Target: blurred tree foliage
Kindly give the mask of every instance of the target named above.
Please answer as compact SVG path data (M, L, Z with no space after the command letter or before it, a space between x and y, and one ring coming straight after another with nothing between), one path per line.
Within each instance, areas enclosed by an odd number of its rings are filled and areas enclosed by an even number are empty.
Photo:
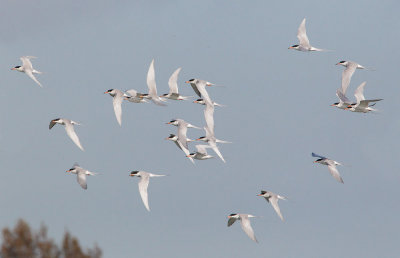
M93 249L87 249L85 253L80 246L78 239L72 236L67 231L64 235L61 246L59 246L51 239L47 235L47 229L43 224L38 232L32 232L28 224L24 220L20 219L17 223L13 230L6 228L2 229L2 233L1 258L99 258L103 255L101 250L96 244Z

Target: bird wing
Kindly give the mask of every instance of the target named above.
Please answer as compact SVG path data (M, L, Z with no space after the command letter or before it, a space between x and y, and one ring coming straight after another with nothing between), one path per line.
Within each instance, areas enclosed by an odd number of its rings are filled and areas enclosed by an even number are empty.
M178 125L178 130L177 134L178 136L178 140L186 149L188 148L187 141L187 123L183 121L180 121Z
M54 123L53 119L51 122L50 120L49 129L49 130L53 128L56 123L55 121Z
M346 97L344 93L341 92L343 91L339 88L338 90L337 88L336 94L339 99L341 102L350 104L350 100Z
M138 184L139 188L139 190L142 200L144 204L144 205L149 212L150 210L148 202L148 195L147 190L149 183L149 175L144 173L141 173L141 179Z
M206 148L210 146L207 145L196 145L197 152L201 153L199 154L207 155L207 153Z
M352 75L353 75L358 65L357 63L352 62L348 61L348 65L347 65L346 69L343 70L342 75L342 82L341 87L343 95L344 94L346 94L347 89L350 83Z
M186 149L179 140L179 137L178 140L175 142L177 145L185 154L187 157L190 153L190 152L187 147ZM192 157L188 157L191 161L194 165L195 164L193 159Z
M305 47L311 47L309 40L306 33L306 25L305 27L306 18L304 18L300 25L298 29L297 37L299 41L300 45L301 45Z
M153 59L149 67L149 69L147 75L147 84L149 91L149 95L152 97L157 96L157 92L155 78L154 63L154 59Z
M31 62L30 59L32 58L36 58L32 56L24 56L19 59L22 61L22 66L24 70L28 70L33 71L33 67Z
M322 159L326 159L326 157L318 155L318 154L312 152L312 154L310 154L314 157L317 157Z
M181 70L181 68L177 68L179 69L176 69L174 73L173 73L169 79L168 84L170 89L169 93L171 94L174 93L178 94L178 88L177 81L179 73Z
M281 213L280 209L278 205L278 197L275 195L273 195L269 200L272 206L278 215L281 219L283 222L284 220L284 219Z
M133 97L137 97L137 91L133 89L129 89L131 90L127 90L126 93L127 93Z
M196 83L198 91L200 92L201 96L207 104L208 101L211 105L214 105L211 103L213 103L211 99L208 94L208 93L205 88L207 82L203 80L197 80L197 83Z
M74 126L70 123L66 122L65 125L65 129L67 134L76 145L83 151L85 151L84 150L77 135L74 130Z
M258 242L256 238L253 230L251 226L250 221L248 217L248 215L242 215L244 214L240 215L241 221L241 226L243 230L253 241Z
M360 101L360 102L357 107L362 108L367 108L369 105L369 103L374 102L376 102L381 100L383 99L374 99L372 100L364 100Z
M337 169L335 164L334 164L332 160L331 162L329 159L328 163L328 165L329 163L328 168L332 176L338 181L342 183L344 183L344 182L339 173Z
M355 91L354 95L356 99L358 104L361 102L359 101L365 100L365 98L363 94L364 88L366 84L366 82L364 82L360 84Z
M229 218L227 225L229 227L238 219L234 218L231 218L233 217Z
M205 120L207 127L210 131L210 133L214 134L214 104L210 103L211 102L206 102L206 106L204 110L204 114Z
M201 94L197 87L198 86L194 83L190 83L190 84L195 92L200 98L201 96Z
M87 189L86 176L84 173L78 173L77 176L77 181L80 185L82 188L86 190Z
M32 70L25 70L25 73L33 80L41 87L43 87L39 81L38 81L34 75L33 76Z
M122 109L121 104L122 106L123 97L121 93L119 92L117 92L115 96L113 98L113 106L116 118L119 125L121 126L122 122L121 123L122 117Z
M213 150L219 157L225 164L226 162L223 157L220 151L219 150L218 146L216 145L215 138L214 136L211 137L207 139L209 139L208 144L209 142L209 145Z

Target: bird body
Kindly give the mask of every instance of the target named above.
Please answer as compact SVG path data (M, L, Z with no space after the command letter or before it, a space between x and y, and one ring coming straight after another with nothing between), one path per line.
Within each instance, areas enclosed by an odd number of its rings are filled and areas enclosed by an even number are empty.
M318 157L318 159L313 162L328 166L329 171L331 174L338 182L343 183L345 183L344 182L339 173L336 167L338 165L343 165L338 162L327 158L314 153L312 153L313 158L314 157Z
M136 176L141 178L138 184L139 190L140 195L145 207L149 212L150 210L148 202L148 193L147 188L148 190L149 181L151 177L158 177L167 176L165 175L160 175L147 172L143 171L132 171L130 174L130 176Z
M275 211L283 222L284 220L284 219L281 213L280 209L278 205L278 199L285 200L287 199L284 197L269 191L264 191L262 190L260 194L257 195L260 196L264 197L267 202L271 204Z
M22 66L16 66L10 69L13 70L14 70L25 73L26 74L41 87L43 87L39 81L38 81L34 75L35 74L40 74L42 73L34 69L30 60L31 59L37 57L31 56L24 56L19 59L22 61Z
M299 44L293 45L289 47L289 49L293 49L299 51L305 52L314 51L326 51L328 50L316 48L310 45L308 37L306 33L306 28L305 24L306 22L306 18L304 18L300 25L298 29L297 37L299 41Z
M84 149L81 144L79 139L74 129L74 125L80 125L80 124L74 121L68 119L62 118L58 118L50 121L49 128L50 129L52 129L55 124L60 124L65 126L65 129L67 134L74 143L83 151L84 151Z
M87 190L87 186L86 177L87 175L92 176L97 174L98 173L91 172L81 167L76 163L75 163L72 168L66 171L77 175L77 181L83 189Z
M242 230L247 234L249 238L258 243L258 242L255 236L253 228L251 226L249 218L256 217L250 214L237 214L233 213L228 216L228 222L227 226L230 227L236 220L240 220Z

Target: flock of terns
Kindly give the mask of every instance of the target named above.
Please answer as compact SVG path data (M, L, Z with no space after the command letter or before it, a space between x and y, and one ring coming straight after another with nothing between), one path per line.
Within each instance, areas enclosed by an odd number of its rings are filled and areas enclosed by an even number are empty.
M203 128L206 135L195 139L206 143L195 145L196 152L189 152L188 143L194 141L186 137L188 128L202 129L182 119L174 119L166 123L177 127L177 134L171 134L166 139L174 142L179 149L183 151L186 157L194 164L194 160L204 160L214 158L206 151L211 148L222 161L226 162L218 147L217 143L232 143L217 139L214 132L214 107L222 105L212 101L205 87L216 85L207 81L198 79L191 79L185 82L189 83L194 91L200 98L193 102L205 106L204 111L205 124ZM125 91L114 89L103 92L113 97L113 108L118 124L122 126L122 104L124 100L133 103L146 103L150 101L159 106L166 106L166 100L188 100L193 96L183 96L179 94L177 81L181 68L176 69L168 81L170 92L159 96L157 91L153 58L148 71L147 78L148 93L140 93L133 89ZM341 109L363 113L377 111L372 108L380 99L372 99L366 100L363 93L366 82L359 85L355 91L356 102L350 101L346 96L346 92L350 84L351 78L356 69L372 70L352 61L341 61L336 64L346 67L342 74L341 86L335 92L340 101L330 105ZM141 177L138 185L140 194L145 207L150 212L147 190L150 178L166 176L142 171L131 171L130 176ZM228 217L228 227L232 225L236 220L240 220L242 229L253 241L258 242L256 238L249 219L256 216L249 214L232 213ZM288 48L304 52L315 51L329 51L311 46L307 36L304 18L298 29L297 37L300 43ZM49 130L57 124L64 125L67 134L74 143L83 151L85 151L74 129L74 125L80 125L71 119L57 118L50 121ZM34 75L42 73L34 69L30 60L36 57L30 56L21 56L22 66L16 66L12 69L26 74L42 88L41 84ZM319 158L313 162L327 166L332 176L340 183L344 183L336 167L341 163L312 152L312 156ZM258 196L263 197L269 202L282 221L284 220L278 204L278 200L287 200L283 196L267 191L262 190ZM72 168L66 171L77 175L77 180L82 189L87 189L86 176L98 174L80 167L76 162Z

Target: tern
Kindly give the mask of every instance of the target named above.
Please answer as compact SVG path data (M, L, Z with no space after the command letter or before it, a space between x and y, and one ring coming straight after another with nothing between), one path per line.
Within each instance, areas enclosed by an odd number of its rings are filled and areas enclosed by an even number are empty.
M297 37L299 41L299 44L293 45L288 48L291 49L292 49L305 52L312 51L327 51L327 50L316 48L311 46L309 42L309 40L306 33L306 25L305 27L306 18L304 18L300 25L298 29Z
M124 94L124 99L130 101L128 102L139 103L147 103L147 99L140 97L144 95L140 93L133 89L129 89L131 90L127 90Z
M141 179L138 184L140 194L145 207L149 212L150 210L148 202L148 195L147 188L148 190L149 181L150 177L160 177L165 176L167 175L162 175L154 174L143 171L132 171L130 174L131 177L136 176L141 178Z
M126 94L120 90L116 89L109 89L108 91L104 92L104 94L108 94L113 97L113 106L116 118L119 125L122 126L122 108L121 106L123 101L126 96Z
M191 153L186 156L188 157L192 157L194 159L200 160L204 160L209 159L214 157L210 155L209 155L206 150L206 148L210 148L210 146L208 145L196 145L197 152Z
M159 97L166 98L173 100L186 100L192 97L188 96L183 96L179 94L178 89L177 81L179 73L181 70L181 68L178 68L171 76L169 79L168 83L169 87L169 93L165 94Z
M341 65L347 68L345 69L344 69L342 73L341 91L345 96L348 87L350 83L352 77L356 69L366 69L365 67L355 62L351 61L341 61L335 64L337 65Z
M350 100L343 94L341 89L340 88L336 90L336 95L339 99L339 102L336 102L330 106L335 106L341 109L345 109L349 107L348 106L352 104Z
M189 83L195 92L198 96L203 98L204 100L204 101L212 103L212 102L205 88L207 86L211 86L215 84L213 84L204 80L196 79L191 79L185 82L188 83Z
M182 119L172 119L174 120L170 120L172 121L165 123L168 124L176 126L178 126L179 128L180 124L184 125L188 128L191 128L202 129L198 127L191 124L187 122Z
M262 190L260 194L256 195L259 196L260 196L264 197L267 202L271 204L274 209L282 221L284 221L284 219L281 213L280 209L278 205L278 199L285 200L287 199L284 197L269 191L266 191Z
M31 56L24 56L19 59L22 61L22 66L16 66L12 68L11 69L11 70L15 70L20 72L24 72L26 74L41 87L43 87L39 81L38 81L34 75L35 74L39 74L43 73L34 69L30 60L31 59L37 57Z
M206 101L205 100L200 98L201 99L198 99L192 102L195 103L202 105L206 105ZM226 106L215 102L212 102L214 106L224 107Z
M336 167L338 165L342 165L342 164L338 162L327 158L316 154L315 153L311 153L313 157L317 157L318 159L314 161L314 163L318 163L323 165L327 165L330 173L338 182L344 183L344 182L339 173Z
M84 151L84 149L81 144L79 139L74 129L74 125L80 125L80 124L74 121L68 119L62 118L58 118L51 120L49 125L49 129L52 129L55 124L60 124L65 126L65 131L66 129L67 134L76 145L83 151Z
M95 175L98 173L91 172L79 166L78 163L75 163L72 168L66 171L77 175L77 181L83 189L87 190L86 175Z
M248 236L249 238L258 243L253 230L251 226L249 218L256 217L250 214L239 214L233 213L228 216L228 218L229 218L227 226L230 227L236 220L240 220L242 229Z
M353 104L351 104L345 109L348 109L353 112L357 112L366 113L372 111L376 111L376 109L373 109L372 106L376 104L369 105L369 103L374 102L376 102L381 100L383 99L377 99L365 100L365 98L363 94L364 88L366 84L366 82L364 82L359 85L359 87L355 90L355 94L354 95L356 99L357 103Z
M146 98L150 99L157 105L162 106L166 106L166 104L162 103L164 100L160 98L157 94L157 91L155 78L154 63L154 59L153 59L149 67L148 73L147 76L147 85L149 90L148 94L142 94L141 98Z

